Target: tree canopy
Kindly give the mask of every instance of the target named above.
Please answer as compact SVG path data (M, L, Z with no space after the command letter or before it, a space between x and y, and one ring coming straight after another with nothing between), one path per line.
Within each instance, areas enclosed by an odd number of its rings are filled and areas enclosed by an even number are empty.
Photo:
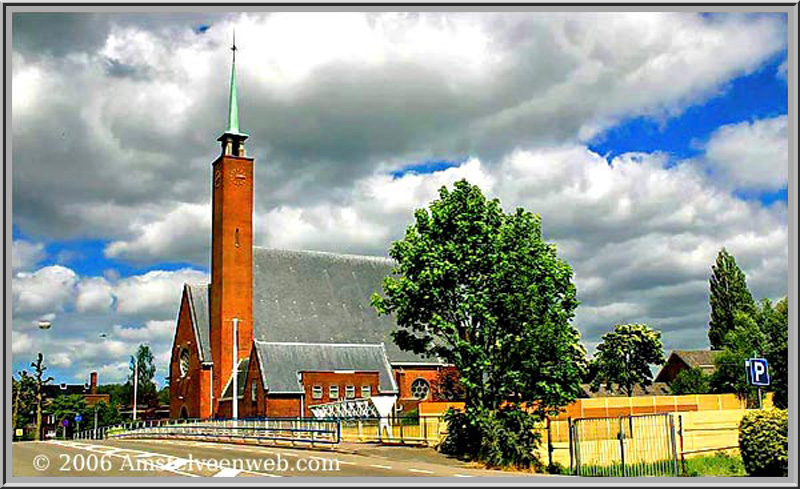
M398 262L392 275L384 279L383 286L384 296L374 295L372 301L379 314L394 314L398 328L392 336L399 347L453 364L458 369L460 382L464 389L467 416L477 423L505 423L509 426L525 426L527 414L492 414L502 407L518 409L524 405L530 413L539 416L556 411L579 396L585 365L585 351L580 343L580 333L571 323L577 303L572 268L557 255L555 246L543 240L540 217L522 209L506 215L497 200L487 200L479 188L462 180L451 190L443 187L428 209L419 209L414 213L415 223L408 227L404 238L392 244L388 254Z
M129 379L129 383L134 383L134 373L138 364L138 398L137 402L141 405L153 406L158 405L158 394L156 385L153 380L156 372L156 368L153 355L149 345L140 344L134 356L131 357L129 365L130 370Z
M735 328L734 319L735 312L739 311L754 317L756 313L756 305L746 283L745 275L736 262L735 258L723 247L719 252L715 262L712 266L712 274L709 282L711 314L708 333L711 349L718 350L724 348L727 333Z
M647 387L651 385L653 376L650 366L664 364L663 348L661 340L661 333L653 330L644 324L624 324L615 326L614 331L603 335L592 362L595 375L591 385L592 390L597 391L602 385L609 391L613 390L615 385L619 391L624 393L628 396L632 396L635 386Z
M706 394L710 392L710 375L704 373L702 369L696 367L688 369L681 370L669 385L673 395L702 394Z

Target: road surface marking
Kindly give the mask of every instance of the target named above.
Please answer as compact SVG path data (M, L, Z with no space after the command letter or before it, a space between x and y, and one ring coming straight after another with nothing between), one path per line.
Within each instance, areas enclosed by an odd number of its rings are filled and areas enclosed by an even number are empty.
M232 468L224 468L212 476L215 477L235 477L242 471L238 469Z
M184 465L189 462L189 459L178 458L163 466L164 470L172 470L180 468Z
M454 474L455 477L473 477L472 475L462 474Z
M94 453L111 456L117 458L127 459L128 455L122 455L115 453L111 453L101 450L96 449L97 445L90 445L77 443L73 443L64 446L71 448L82 449ZM158 470L168 471L179 475L191 477L200 477L199 475L181 471L176 469L182 465L181 464L176 467L169 467L173 464L161 465ZM170 458L175 458L167 455L153 453L152 456L160 456ZM148 453L137 450L130 449L131 452ZM185 464L189 460L182 459Z
M392 467L390 466L374 464L372 464L369 466L375 468L388 469L392 469Z
M411 469L407 469L411 472L419 473L432 474L435 472L427 470L422 469L418 469L410 468Z

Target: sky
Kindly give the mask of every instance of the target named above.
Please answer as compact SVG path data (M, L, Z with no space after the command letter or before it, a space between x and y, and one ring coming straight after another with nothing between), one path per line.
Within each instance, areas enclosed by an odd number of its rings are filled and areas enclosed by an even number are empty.
M249 134L248 153L255 158L255 245L382 256L412 221L413 210L427 205L441 188L465 177L510 212L519 206L541 216L544 236L572 266L580 304L574 321L589 351L616 323L645 323L661 331L666 350L708 348L708 280L716 253L724 246L738 259L755 298L780 299L788 290L788 155L787 20L784 14L605 13L250 13L218 14L13 14L12 23L12 344L14 372L27 367L39 350L58 382L83 382L97 369L101 383L125 380L130 356L140 343L148 343L155 353L158 383L168 375L169 352L183 283L209 281L211 164L220 151L216 139L225 128L232 30L236 29L240 128ZM37 329L41 318L52 322L49 330Z

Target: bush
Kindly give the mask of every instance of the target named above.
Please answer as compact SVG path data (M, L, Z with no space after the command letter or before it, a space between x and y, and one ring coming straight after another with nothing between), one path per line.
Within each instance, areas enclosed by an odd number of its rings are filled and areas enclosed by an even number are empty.
M745 469L750 476L763 476L784 477L788 476L788 411L779 409L771 408L747 413L740 422L739 429L739 443L741 454Z
M440 448L441 452L472 460L476 460L484 463L490 467L514 467L524 469L533 468L537 471L543 471L544 466L534 452L541 442L541 435L534 431L535 417L519 409L511 407L493 411L470 408L464 413L450 409L445 416L448 426L448 436Z

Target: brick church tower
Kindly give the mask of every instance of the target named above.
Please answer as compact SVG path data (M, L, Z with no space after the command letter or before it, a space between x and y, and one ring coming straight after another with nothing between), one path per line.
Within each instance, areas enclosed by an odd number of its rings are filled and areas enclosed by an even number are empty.
M252 303L253 271L253 191L254 159L246 156L244 142L249 136L239 131L235 65L236 46L234 40L227 129L218 139L221 144L221 154L213 164L212 179L213 184L212 197L213 212L212 230L211 280L209 297L210 345L214 368L213 377L213 397L215 401L211 411L217 412L222 391L230 379L233 368L233 346L234 320L238 322L237 361L249 357L253 336Z

